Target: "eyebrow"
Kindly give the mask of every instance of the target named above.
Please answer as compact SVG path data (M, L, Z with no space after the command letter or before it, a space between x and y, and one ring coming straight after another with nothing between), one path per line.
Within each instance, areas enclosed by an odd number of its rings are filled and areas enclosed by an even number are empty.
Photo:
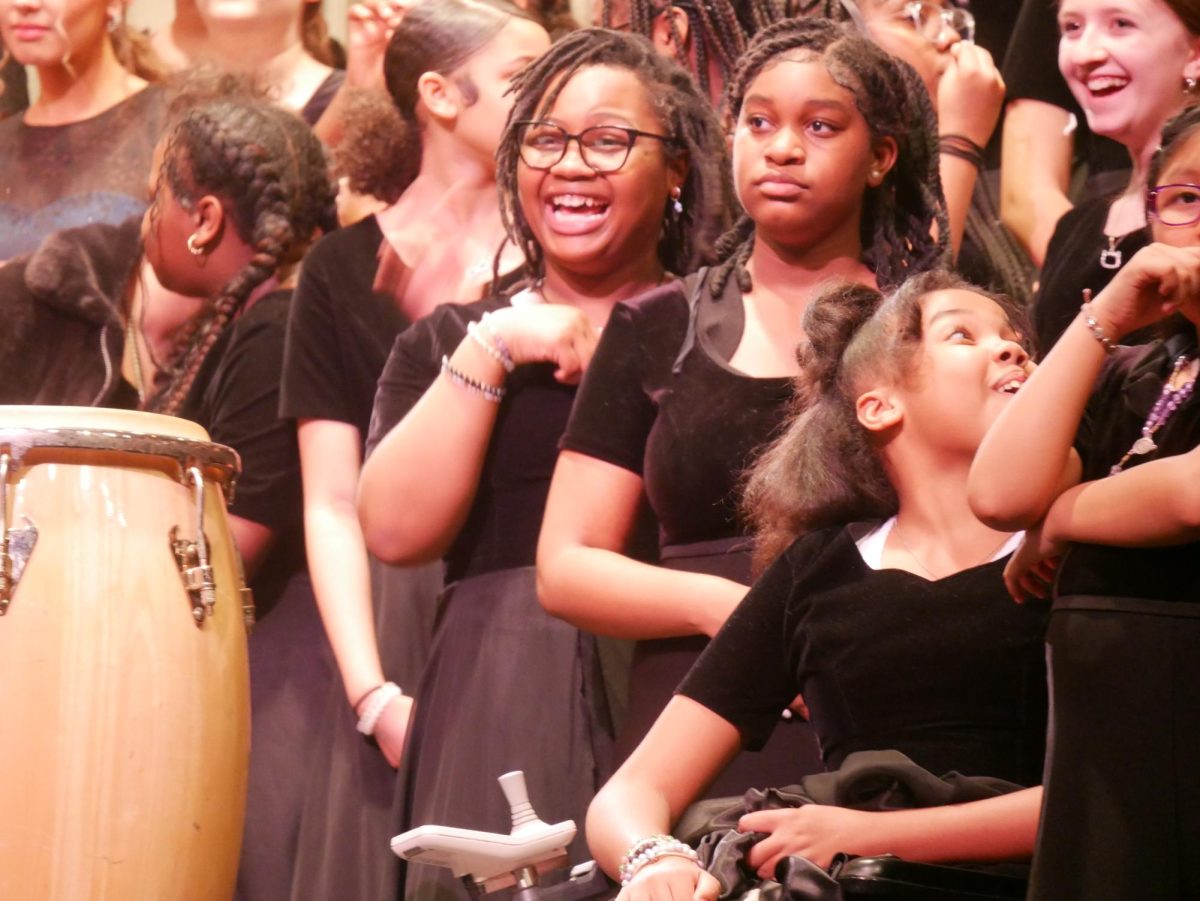
M805 108L828 109L843 111L850 109L849 105L839 100L818 98L801 101ZM743 105L757 102L772 105L776 103L775 99L766 95L756 94L746 95L743 101Z

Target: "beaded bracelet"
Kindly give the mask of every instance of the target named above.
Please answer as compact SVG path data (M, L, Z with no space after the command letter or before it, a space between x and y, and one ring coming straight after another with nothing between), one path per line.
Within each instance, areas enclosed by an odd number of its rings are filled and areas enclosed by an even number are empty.
M985 149L966 136L955 134L947 134L938 136L938 148L939 152L970 162L977 170L983 170L985 163Z
M493 343L500 354L507 362L505 365L506 370L510 372L516 367L507 344L496 330L492 328L489 320L492 315L491 311L484 313L479 322L480 326Z
M388 681L379 686L368 695L366 706L356 725L357 731L366 736L372 736L376 726L385 709L394 699L402 694L402 690L395 683Z
M619 874L622 886L628 885L640 870L651 863L663 858L674 856L686 858L700 866L699 858L696 852L688 845L672 836L659 834L645 837L631 846L624 856L619 868Z
M1084 299L1081 305L1081 311L1084 315L1087 326L1107 354L1113 353L1115 349L1115 344L1107 335L1101 325L1092 314L1090 301L1092 296L1089 288L1083 291Z
M487 384L470 377L453 368L447 355L443 355L441 363L441 372L447 376L454 384L493 403L500 403L506 392L504 387Z
M493 359L504 367L506 372L511 373L515 368L515 364L511 357L504 353L494 343L483 336L484 327L475 322L469 322L467 326L468 336ZM488 335L493 335L489 330Z

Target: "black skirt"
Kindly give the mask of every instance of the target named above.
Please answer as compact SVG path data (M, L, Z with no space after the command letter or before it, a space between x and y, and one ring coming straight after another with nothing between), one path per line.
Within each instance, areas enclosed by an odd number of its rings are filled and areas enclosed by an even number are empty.
M1106 901L1200 899L1200 682L1200 604L1089 596L1069 596L1055 601L1047 635L1051 704L1044 804L1029 898L1039 901Z
M618 761L627 757L646 734L708 642L707 635L641 641L636 644L629 680L628 710L617 740ZM704 798L716 798L743 794L748 789L794 784L804 776L825 770L812 726L798 717L785 718L781 713L781 719L767 744L759 751L742 751L726 768L705 793ZM721 576L749 585L751 551L744 539L728 539L663 548L661 565L670 569Z

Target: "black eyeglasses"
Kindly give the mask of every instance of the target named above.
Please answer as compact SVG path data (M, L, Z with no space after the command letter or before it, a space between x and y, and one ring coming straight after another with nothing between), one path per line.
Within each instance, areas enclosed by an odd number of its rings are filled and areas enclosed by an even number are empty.
M1200 221L1200 185L1187 183L1162 185L1147 191L1147 207L1148 213L1158 219L1163 225L1172 227L1192 225Z
M530 169L549 170L564 158L570 141L576 140L585 164L598 173L614 173L624 166L637 139L641 137L662 141L666 145L674 143L670 137L623 126L607 125L589 127L576 134L571 134L556 124L535 120L516 121L516 138L521 159Z

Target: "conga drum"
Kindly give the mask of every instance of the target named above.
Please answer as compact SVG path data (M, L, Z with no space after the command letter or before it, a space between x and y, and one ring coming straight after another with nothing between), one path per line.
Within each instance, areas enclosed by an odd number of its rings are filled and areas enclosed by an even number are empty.
M0 407L0 763L0 899L228 900L233 893L244 814L249 746L249 698L246 629L252 611L224 509L240 463L232 450L209 442L205 430L190 421L151 414L87 408Z

